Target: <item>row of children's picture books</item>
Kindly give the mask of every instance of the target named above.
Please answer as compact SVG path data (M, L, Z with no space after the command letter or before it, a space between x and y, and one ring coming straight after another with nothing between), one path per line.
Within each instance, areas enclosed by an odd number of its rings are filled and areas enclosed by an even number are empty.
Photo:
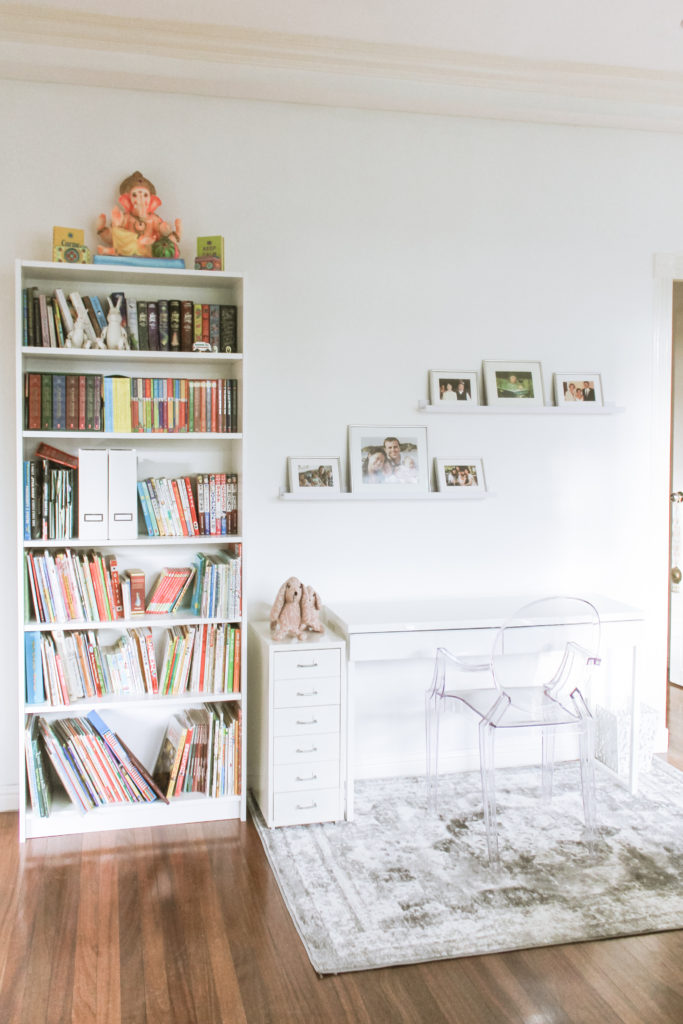
M23 460L23 534L25 540L68 540L74 537L76 529L76 491L77 485L76 470L53 464L46 459L35 459Z
M236 534L238 530L238 474L217 473L213 474L198 474L194 483L189 476L172 479L155 477L139 481L137 485L140 504L148 535L153 536L194 536L207 535L216 536Z
M155 780L168 799L185 793L198 792L213 798L241 794L241 707L230 704L210 704L197 708L184 709L171 716L154 769Z
M59 788L82 814L107 805L161 801L167 804L172 797L188 793L196 793L215 798L239 794L241 790L241 708L228 705L206 704L177 711L169 721L156 760L153 772L149 771L122 739L94 709L83 717L54 718L30 715L25 730L25 756L29 796L33 811L41 817L50 817L53 796Z
M119 433L236 433L238 429L238 381L233 378L173 378L27 371L24 375L24 428L29 431L97 432Z
M77 290L67 293L58 287L53 294L41 293L36 285L23 290L23 331L22 342L25 347L68 348L69 335L80 315L86 339L92 344L101 338L112 306L118 307L127 339L127 347L133 350L171 352L206 351L232 353L238 351L237 306L229 304L201 303L186 299L134 299L123 292L113 292L104 299L94 295L82 295Z
M31 602L25 609L27 621L32 607L35 620L41 623L98 622L130 618L137 615L169 615L182 609L189 596L189 613L205 618L236 619L241 615L241 544L232 544L225 550L208 554L197 552L194 566L162 567L149 594L145 596L145 574L139 569L128 568L120 572L117 557L94 551L50 550L25 552L26 596L30 594Z
M195 626L179 626L167 628L161 634L159 659L151 627L143 627L124 630L113 642L107 643L92 630L74 631L26 631L25 638L26 701L29 705L46 704L63 707L79 700L114 696L202 694L221 694L236 693L240 691L241 629L226 623L208 623Z
M28 785L32 808L41 817L49 817L56 779L76 808L82 813L107 804L152 802L158 799L168 802L164 792L134 754L95 710L85 717L65 718L30 717L25 728L25 750ZM54 774L50 776L48 762Z

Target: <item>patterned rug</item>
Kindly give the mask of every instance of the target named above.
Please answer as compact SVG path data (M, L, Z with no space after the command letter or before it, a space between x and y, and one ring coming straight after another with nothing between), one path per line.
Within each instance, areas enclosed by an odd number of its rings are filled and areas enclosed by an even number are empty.
M357 781L354 822L267 829L256 807L250 809L287 906L316 972L327 974L532 947L683 928L683 774L656 759L650 772L641 775L640 791L635 797L598 763L597 767L599 836L592 850L582 841L582 812L577 766L568 764L556 767L552 805L548 809L540 804L540 772L532 767L497 770L501 868L488 868L478 772L445 776L440 786L440 814L428 814L422 777Z

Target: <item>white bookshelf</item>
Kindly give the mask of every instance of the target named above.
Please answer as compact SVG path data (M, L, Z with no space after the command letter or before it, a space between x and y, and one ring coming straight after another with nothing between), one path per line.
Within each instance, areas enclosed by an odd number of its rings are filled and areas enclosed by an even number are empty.
M55 624L35 621L30 594L24 594L24 564L26 551L89 550L116 555L120 571L135 567L145 572L147 594L162 566L190 565L196 552L210 554L240 544L243 594L244 570L248 558L243 539L244 455L244 281L241 275L222 272L17 261L15 285L17 370L16 374L17 448L18 607L20 796L20 839L106 830L246 817L246 694L247 618L244 600L240 615L226 621L195 616L186 608L174 615L140 615L112 621L71 621ZM228 701L242 710L239 794L215 798L192 792L171 798L170 803L115 804L80 813L57 788L49 817L41 817L32 811L27 784L24 739L25 727L31 716L77 717L95 708L151 773L171 714L179 708ZM26 540L24 536L23 462L32 457L41 441L75 455L79 448L134 448L137 453L139 479L162 475L169 478L207 473L238 474L238 533L220 536L148 537L142 513L138 515L138 535L127 540L88 541L77 536L64 540ZM67 705L27 704L24 667L24 639L26 631L91 630L99 637L114 637L130 627L151 626L159 667L167 627L198 624L227 622L241 629L241 657L238 693L187 693L172 695L115 695L79 699ZM101 431L26 430L24 423L24 374L30 372L237 380L238 412L237 433L113 433ZM34 287L48 296L56 289L104 298L117 290L136 300L176 299L237 306L237 353L174 352L26 347L23 343L23 290Z

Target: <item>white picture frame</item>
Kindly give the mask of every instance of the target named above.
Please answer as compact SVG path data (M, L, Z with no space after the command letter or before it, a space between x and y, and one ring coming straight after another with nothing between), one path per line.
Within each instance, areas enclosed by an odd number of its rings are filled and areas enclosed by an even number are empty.
M452 457L435 457L434 463L437 491L452 498L459 499L482 497L486 494L486 483L482 458L454 456Z
M310 457L288 457L288 465L289 487L292 494L302 495L315 493L319 497L332 496L341 492L341 460L339 456L333 457L312 456Z
M450 370L430 370L429 378L430 403L441 410L472 407L480 404L478 381L478 373L474 371Z
M536 361L528 361L511 358L506 360L484 360L483 365L484 380L487 405L518 407L521 405L544 406L543 384L541 363Z
M376 498L402 498L426 494L429 490L429 467L427 449L427 428L423 426L399 426L391 425L353 425L348 428L349 461L351 493Z
M601 377L599 373L592 372L564 373L557 372L553 374L554 394L554 399L557 406L577 408L583 405L587 408L604 404Z

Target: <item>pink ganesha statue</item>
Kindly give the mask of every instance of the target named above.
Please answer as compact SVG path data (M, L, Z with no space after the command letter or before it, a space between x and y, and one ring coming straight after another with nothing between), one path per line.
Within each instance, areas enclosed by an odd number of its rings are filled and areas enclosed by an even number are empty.
M111 212L111 227L107 226L105 213L98 217L97 232L102 244L98 245L98 253L106 255L172 258L179 256L178 245L181 233L181 220L176 218L173 228L155 213L161 202L152 183L137 170L121 183L118 201L122 209L115 207Z

